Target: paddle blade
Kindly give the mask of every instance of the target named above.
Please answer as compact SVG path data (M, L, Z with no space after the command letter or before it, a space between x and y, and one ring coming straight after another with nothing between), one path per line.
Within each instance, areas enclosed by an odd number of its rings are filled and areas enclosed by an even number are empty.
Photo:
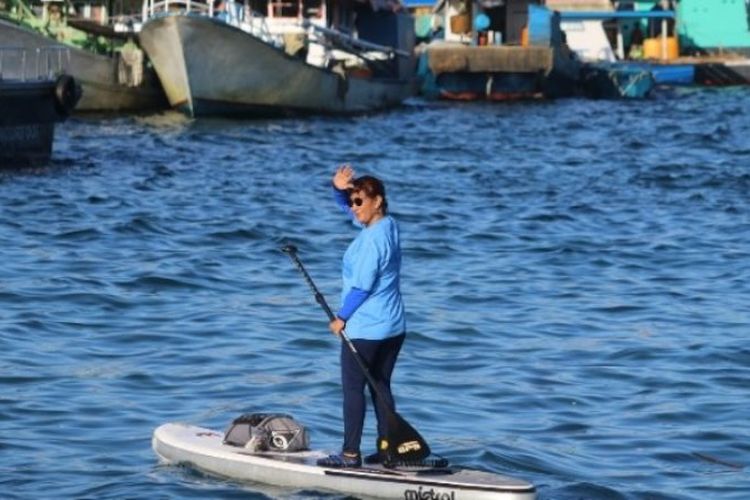
M388 431L386 437L379 442L379 452L385 464L396 464L422 461L431 454L429 446L417 431L397 413L393 412L387 418Z

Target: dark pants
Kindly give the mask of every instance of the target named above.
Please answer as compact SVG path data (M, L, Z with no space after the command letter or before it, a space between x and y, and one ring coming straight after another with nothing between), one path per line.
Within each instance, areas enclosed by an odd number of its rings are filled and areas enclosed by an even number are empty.
M370 387L370 393L373 400L378 426L378 436L386 436L386 422L387 408L393 411L395 407L390 385L392 372L405 337L405 333L385 340L368 340L354 339L352 342L367 366L373 379L377 382L385 401L381 401ZM366 405L364 390L367 381L363 372L346 343L342 341L341 362L343 397L344 431L345 436L344 440L343 451L351 453L359 453L365 415Z

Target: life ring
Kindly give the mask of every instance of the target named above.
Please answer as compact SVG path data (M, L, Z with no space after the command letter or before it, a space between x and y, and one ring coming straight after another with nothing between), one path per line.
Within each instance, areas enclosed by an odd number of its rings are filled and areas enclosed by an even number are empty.
M62 75L58 77L55 86L55 110L61 115L66 116L70 114L77 103L80 96L78 90L77 85L73 77L66 75Z

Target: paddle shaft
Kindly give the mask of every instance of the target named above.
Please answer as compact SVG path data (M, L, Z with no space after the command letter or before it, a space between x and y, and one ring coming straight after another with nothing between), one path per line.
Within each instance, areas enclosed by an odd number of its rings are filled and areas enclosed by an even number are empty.
M288 245L282 248L282 251L288 255L302 275L313 292L316 301L323 309L326 313L330 322L336 318L321 292L320 292L302 263L297 256L297 250L293 245ZM367 366L356 348L343 329L340 334L343 340L351 351L356 361L363 372L367 380L371 387L375 392L381 402L387 401L378 385L372 376ZM390 412L391 411L386 404L382 405Z

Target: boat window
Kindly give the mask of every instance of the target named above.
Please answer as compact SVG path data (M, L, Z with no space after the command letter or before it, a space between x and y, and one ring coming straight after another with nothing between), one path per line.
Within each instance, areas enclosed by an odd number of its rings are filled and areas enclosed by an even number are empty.
M317 18L321 17L323 12L321 0L302 0L303 10L303 17L310 18Z
M263 14L267 13L267 9L268 1L266 0L247 0L247 4L252 12Z
M299 10L297 1L281 0L271 0L268 4L268 17L297 17Z
M272 17L297 18L318 18L322 16L323 10L321 0L269 0L267 3L267 16Z

